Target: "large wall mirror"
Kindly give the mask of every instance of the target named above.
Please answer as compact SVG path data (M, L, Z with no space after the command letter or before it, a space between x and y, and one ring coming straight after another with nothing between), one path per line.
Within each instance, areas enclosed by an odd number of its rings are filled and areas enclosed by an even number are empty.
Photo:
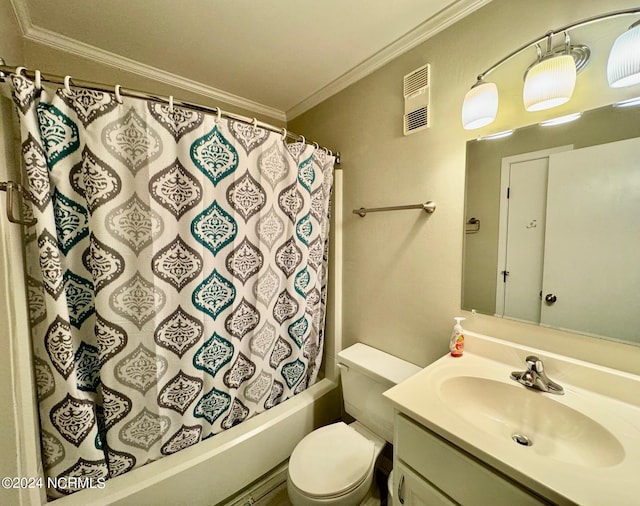
M462 308L486 314L640 345L640 106L623 107L612 105L585 112L573 122L551 126L533 125L521 128L508 137L490 140L472 140L467 143L467 161Z

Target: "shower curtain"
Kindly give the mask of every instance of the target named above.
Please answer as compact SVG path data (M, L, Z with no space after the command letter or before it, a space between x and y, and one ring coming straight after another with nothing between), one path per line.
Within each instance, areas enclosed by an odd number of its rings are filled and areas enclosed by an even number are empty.
M192 445L280 403L314 383L322 357L326 296L329 213L334 158L325 151L303 143L287 144L283 136L252 125L150 101L124 98L121 104L112 94L83 89L38 90L25 76L13 75L11 79L21 127L22 157L36 225L27 228L27 280L40 417L42 455L50 499L88 487L103 486L105 480Z

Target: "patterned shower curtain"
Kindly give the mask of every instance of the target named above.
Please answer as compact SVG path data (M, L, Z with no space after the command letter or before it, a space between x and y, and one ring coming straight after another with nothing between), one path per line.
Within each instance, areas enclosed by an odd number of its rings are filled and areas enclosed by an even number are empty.
M42 458L52 499L116 476L194 444L274 406L315 383L322 355L327 281L328 218L334 157L305 143L286 144L283 136L251 125L168 105L127 98L120 104L112 94L81 89L49 91L36 89L30 80L14 74L11 82L21 124L22 156L36 225L27 229L28 289L41 427Z

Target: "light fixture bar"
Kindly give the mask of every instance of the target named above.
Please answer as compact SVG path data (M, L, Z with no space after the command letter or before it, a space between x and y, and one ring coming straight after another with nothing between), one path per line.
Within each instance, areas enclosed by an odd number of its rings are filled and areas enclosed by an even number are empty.
M591 17L562 27L548 32L544 35L529 42L512 52L478 75L478 80L481 80L503 64L527 49L540 43L557 33L565 32L570 30L596 22L606 19L629 15L640 14L640 7L625 9Z

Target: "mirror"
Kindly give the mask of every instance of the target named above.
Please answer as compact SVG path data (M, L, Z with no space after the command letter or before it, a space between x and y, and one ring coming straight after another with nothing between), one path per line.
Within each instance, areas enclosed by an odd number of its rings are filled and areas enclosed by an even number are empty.
M627 107L608 106L586 112L573 122L551 126L532 125L518 129L505 138L468 141L467 152L462 308L486 314L640 345L640 182L640 106Z

